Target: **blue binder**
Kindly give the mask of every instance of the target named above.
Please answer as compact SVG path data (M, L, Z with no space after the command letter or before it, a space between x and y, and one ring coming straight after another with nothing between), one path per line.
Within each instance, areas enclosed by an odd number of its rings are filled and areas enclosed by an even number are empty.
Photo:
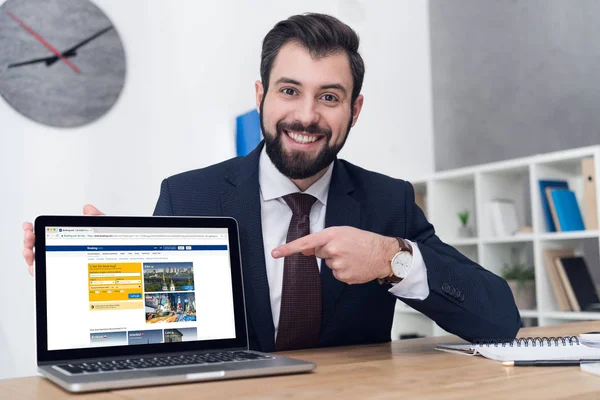
M585 226L582 217L574 192L570 190L559 189L551 191L551 194L560 227L562 231L572 231L585 230Z
M546 187L550 187L568 189L568 183L563 180L539 180L540 193L541 197L542 204L542 208L547 229L548 232L556 232L556 228L552 217L548 201L546 194Z
M236 150L238 156L244 156L251 152L261 141L261 137L260 120L258 112L255 110L251 111L241 115L236 118Z

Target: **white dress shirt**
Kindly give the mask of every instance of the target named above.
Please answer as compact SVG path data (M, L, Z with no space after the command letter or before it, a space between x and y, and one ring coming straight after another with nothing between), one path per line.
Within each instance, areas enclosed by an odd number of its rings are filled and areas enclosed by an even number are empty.
M300 191L292 181L277 170L263 148L260 156L259 169L259 181L261 196L261 218L264 250L270 297L271 307L276 339L278 330L284 271L284 258L274 259L271 255L271 251L278 246L286 243L287 233L292 216L292 211L282 198L283 196ZM417 244L410 242L413 248L413 264L407 277L391 288L389 292L398 297L423 300L429 295L426 266ZM317 199L311 208L310 217L310 233L322 231L325 226L325 218L328 193L333 170L333 164L331 164L324 175L304 192L313 196ZM321 265L321 260L317 258L317 263L320 271Z

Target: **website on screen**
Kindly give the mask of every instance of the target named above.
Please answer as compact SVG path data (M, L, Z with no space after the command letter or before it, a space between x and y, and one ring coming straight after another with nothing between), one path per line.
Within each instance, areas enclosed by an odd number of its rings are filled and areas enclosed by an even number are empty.
M57 227L46 227L47 320L48 328L48 350L179 342L187 341L236 338L228 232L226 228L119 228L97 227Z

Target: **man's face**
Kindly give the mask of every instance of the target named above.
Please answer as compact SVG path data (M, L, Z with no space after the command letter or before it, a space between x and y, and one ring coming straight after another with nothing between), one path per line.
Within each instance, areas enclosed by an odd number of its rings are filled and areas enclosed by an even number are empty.
M330 164L343 146L351 127L355 124L362 106L363 98L359 96L351 109L351 99L353 80L347 55L341 52L317 59L313 59L307 50L297 43L288 43L281 48L273 64L267 94L261 82L256 82L257 105L260 111L260 119L267 153L279 171L291 179L305 179L315 175Z

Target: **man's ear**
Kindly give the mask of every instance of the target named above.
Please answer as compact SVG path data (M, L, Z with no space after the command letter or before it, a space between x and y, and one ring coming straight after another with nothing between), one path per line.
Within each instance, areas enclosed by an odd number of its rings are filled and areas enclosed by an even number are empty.
M255 83L256 101L256 108L259 113L260 113L260 106L262 102L264 95L264 89L263 85L261 81L257 80Z
M356 123L360 113L361 112L364 100L364 95L360 94L355 101L353 105L353 117L352 121L351 126L353 128Z

